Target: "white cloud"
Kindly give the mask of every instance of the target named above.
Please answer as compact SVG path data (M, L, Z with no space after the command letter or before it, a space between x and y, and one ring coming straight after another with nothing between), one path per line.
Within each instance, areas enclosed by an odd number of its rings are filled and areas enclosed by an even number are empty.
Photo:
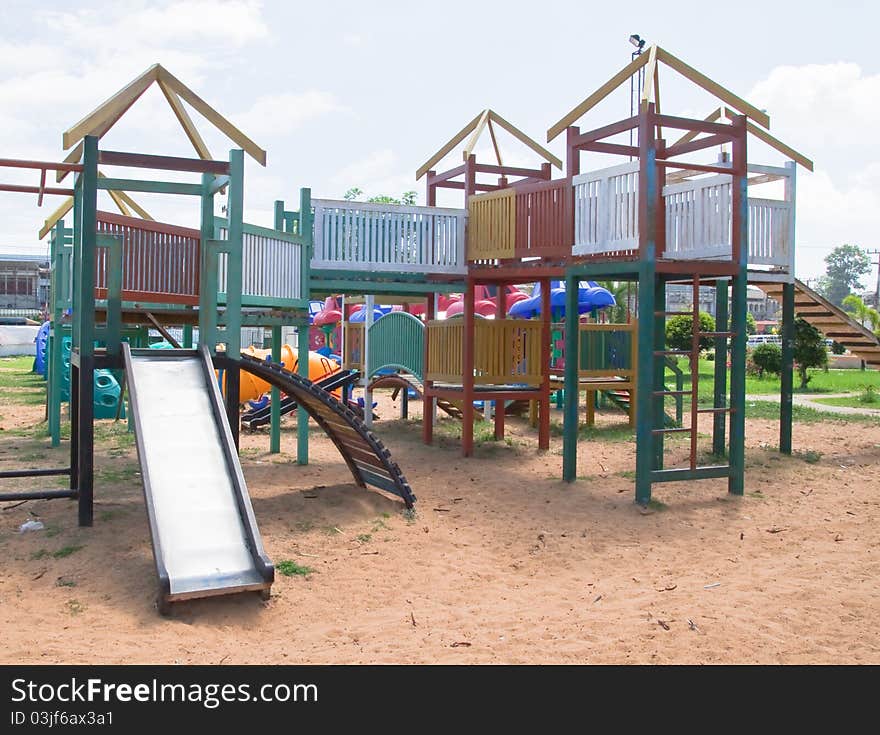
M259 97L250 109L234 118L244 132L255 135L272 135L289 133L309 121L334 112L341 112L347 110L331 93L315 90L310 90L300 94L283 93Z
M384 195L397 197L404 192L418 189L413 172L403 170L396 154L389 148L374 151L363 158L340 169L332 175L331 181L337 188L336 196L339 196L353 186L363 189L365 197Z
M773 134L815 161L815 174L798 169L797 217L798 273L802 276L816 276L824 271L823 258L832 247L846 242L866 247L874 247L880 224L880 152L869 144L880 127L880 75L867 74L855 63L836 63L824 65L784 66L774 68L765 79L757 83L746 98L769 111ZM750 159L773 163L779 154L763 156L764 146L750 139Z

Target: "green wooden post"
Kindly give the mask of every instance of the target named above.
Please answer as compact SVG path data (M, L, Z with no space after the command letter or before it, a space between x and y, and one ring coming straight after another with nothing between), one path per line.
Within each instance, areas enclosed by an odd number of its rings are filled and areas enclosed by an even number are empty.
M214 285L217 277L215 259L212 249L211 241L215 238L213 175L203 174L202 181L200 238L199 303L198 321L199 331L199 345L206 345L211 353L215 351L217 340L217 294Z
M795 329L795 292L794 283L784 283L782 298L782 347L780 425L779 447L782 454L792 454L792 429L793 409L792 405L793 389L793 372Z
M654 360L656 321L654 312L656 303L657 279L653 261L644 260L639 264L638 305L639 318L637 339L636 396L636 443L637 441L635 501L643 506L651 500L651 472L655 461L654 438L653 430L657 423L654 416L655 403L653 394L655 373Z
M193 345L193 325L189 323L183 324L182 347L186 349L191 349ZM187 307L187 312L192 310L188 307Z
M665 351L665 336L666 284L664 279L656 277L654 292L654 332L652 353ZM637 395L640 390L646 390L652 393L665 390L665 379L666 363L663 355L652 357L654 372L650 386L645 386L638 384ZM665 399L663 395L653 396L654 419L651 424L656 428L664 428L665 404ZM653 435L654 449L654 468L658 470L663 469L664 453L664 434Z
M731 331L734 335L731 341L730 400L730 433L728 490L731 494L742 495L744 491L745 441L745 418L746 356L747 336L746 331L747 297L748 227L747 159L746 150L746 118L735 114L732 127L739 133L732 143L732 166L733 176L731 197L732 219L732 241L733 253L738 255L738 271L732 282L731 313Z
M309 415L302 406L298 406L297 411L297 464L302 465L308 465L309 439ZM297 323L297 373L307 379L309 375L309 326L307 321Z
M233 360L239 360L241 351L243 247L244 154L241 149L230 150L230 176L227 207L228 221L228 250L226 264L225 306L224 315L226 350L227 357ZM235 444L238 448L240 423L239 416L240 382L240 369L229 369L226 375L226 405L227 415Z
M74 324L78 326L79 366L77 372L77 386L71 379L71 391L78 390L77 427L77 487L79 495L78 519L80 526L91 526L93 521L94 461L94 397L95 277L97 193L98 138L86 135L83 142L83 171L80 177L81 201L80 217L79 270L75 274L79 298L76 303Z
M122 318L121 312L122 294L122 240L117 237L106 235L99 235L98 239L100 246L108 248L107 269L107 293L105 342L108 355L121 355Z
M725 408L727 401L727 339L719 336L715 341L714 372L714 395L713 408L720 409ZM718 279L715 286L716 296L716 332L728 332L728 320L729 284L728 279ZM724 412L718 411L713 415L713 454L718 457L726 456L726 427L727 419Z
M577 472L578 428L578 405L579 397L578 374L580 354L578 310L578 278L570 269L566 274L565 348L564 381L563 448L563 481L572 482L576 480ZM548 365L543 369L549 369Z
M277 387L272 386L270 394L271 407L270 408L270 453L280 453L280 426L281 422L280 401L280 392ZM281 353L282 341L281 326L272 326L272 360L277 363L281 363Z
M48 424L51 446L56 447L60 445L61 422L61 389L64 371L63 362L63 330L62 321L69 273L66 267L64 220L59 220L53 229L50 242L51 252L51 269L50 291L51 319L49 339L47 350L47 390Z

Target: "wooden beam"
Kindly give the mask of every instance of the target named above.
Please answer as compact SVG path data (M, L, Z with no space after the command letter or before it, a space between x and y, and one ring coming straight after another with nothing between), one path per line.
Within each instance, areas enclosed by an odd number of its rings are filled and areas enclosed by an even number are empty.
M106 132L105 124L112 119L118 119L146 90L156 79L160 68L159 64L154 64L138 77L62 134L63 147L66 151L88 135L93 135L102 128Z
M494 125L493 120L489 119L488 125L491 141L496 155L496 159L499 166L503 166L503 163L498 144L496 138L494 129Z
M662 48L657 48L657 58L668 66L674 69L683 76L717 97L741 113L749 117L762 126L769 129L770 125L770 120L767 114L728 90Z
M246 152L262 166L266 166L266 151L261 148L252 140L195 93L160 65L158 69L158 79L185 101Z
M122 215L127 216L131 216L131 212L124 201L117 192L113 191L109 191L108 193L116 205Z
M676 141L670 147L689 142L698 136L701 132L692 130L687 132ZM719 107L707 116L704 118L704 122L715 122L721 118L723 114L723 108Z
M467 142L463 151L463 160L467 162L483 130L486 126L489 119L489 109L485 109Z
M648 62L649 54L641 54L628 64L610 79L564 116L547 131L547 141L550 142L607 96Z
M802 154L793 149L753 123L747 122L747 131L773 148L787 156L811 172L815 169L812 161Z
M167 86L165 82L159 79L158 84L176 117L199 157L208 160L212 159L210 152L200 134L195 126L193 121L177 94Z
M655 64L653 74L654 97L655 107L655 112L657 115L661 114L660 97L659 68L659 64ZM663 135L662 130L662 125L658 122L656 128L657 139L662 139Z
M557 167L558 169L562 170L562 161L557 157L530 137L492 110L490 110L490 120L500 126L514 137L539 155L546 161Z
M51 230L57 222L61 219L73 208L74 200L72 196L67 199L44 221L44 226L39 230L38 239L42 240Z
M640 102L644 103L648 103L652 102L652 93L653 87L652 83L657 67L657 45L651 45L648 54L648 59L645 71L645 81L641 93Z
M416 171L416 180L420 179L423 175L433 168L435 164L444 158L458 143L462 141L465 137L478 123L483 113L481 112L445 144L424 164Z

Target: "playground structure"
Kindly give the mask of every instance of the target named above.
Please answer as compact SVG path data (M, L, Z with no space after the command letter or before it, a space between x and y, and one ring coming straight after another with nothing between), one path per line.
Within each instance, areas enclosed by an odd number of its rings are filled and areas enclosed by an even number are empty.
M65 133L64 140L76 162L54 163L2 160L2 166L40 170L40 187L0 186L3 191L70 196L46 221L41 234L51 233L52 311L48 353L49 430L54 444L60 439L61 341L70 339L70 467L3 472L3 477L68 475L69 488L3 494L1 499L77 498L80 526L92 526L94 495L94 374L105 369L124 376L128 390L160 589L159 607L164 613L172 601L242 591L258 591L267 596L275 574L263 550L237 453L242 372L256 377L272 388L272 445L277 452L281 390L296 401L299 414L297 462L305 464L308 458L308 416L315 420L337 446L358 485L378 487L397 496L410 508L415 498L401 472L382 445L344 405L305 378L310 364L306 333L312 224L309 191L302 190L298 212L276 210L276 230L243 223L244 151L264 164L266 153L164 69L156 65ZM195 159L101 150L98 141L149 86L159 84L200 157ZM195 198L200 206L201 224L197 230L156 222L125 192L146 192ZM211 158L180 99L184 99L242 148L231 150L228 162ZM242 326L272 328L272 363L239 353ZM298 376L281 366L281 326L292 324L302 331L298 346ZM135 168L174 173L174 182L118 178L115 170ZM158 330L174 349L150 350L139 339L149 327ZM45 186L49 171L76 175L71 189ZM123 212L115 215L98 209L99 191L107 191ZM215 195L227 192L227 218L215 217ZM183 347L167 331L171 324L183 328ZM200 175L197 183L181 181L180 173ZM63 216L73 209L73 227L65 227ZM192 345L193 326L198 325L198 345ZM215 373L224 371L223 394ZM98 166L114 170L105 176Z
M70 476L69 488L0 498L77 497L80 525L92 525L94 374L99 368L113 371L127 382L161 589L160 602L241 590L269 590L273 574L262 548L236 451L244 379L255 394L269 389L270 452L280 452L281 393L297 411L297 462L308 462L308 418L314 419L338 448L358 485L380 488L412 507L414 493L380 441L370 432L371 410L360 420L349 407L309 381L309 301L338 295L364 297L363 322L343 324L344 371L361 371L367 410L377 387L392 387L421 395L424 441L431 444L437 406L462 419L462 453L472 455L475 401L494 402L494 436L504 437L506 402L529 401L536 407L539 449L549 449L551 391L564 389L563 479L577 477L579 393L585 390L587 420L591 422L597 392L611 393L636 427L636 502L648 503L653 482L724 477L732 494L743 493L746 282L754 281L780 295L783 307L783 358L780 451L790 452L794 288L795 166L813 164L768 133L767 115L655 45L629 64L548 130L548 141L566 133L566 164L492 110L483 110L416 172L426 178L427 207L315 199L303 188L296 210L276 201L272 229L243 222L244 154L265 165L265 152L164 69L156 65L64 134L67 162L0 162L41 171L40 187L0 186L0 190L70 197L45 223L41 235L50 234L52 274L48 370L49 433L55 445L60 441L62 342L71 340L71 467L24 472ZM159 84L199 157L194 159L101 150L98 141L151 84ZM586 279L637 283L637 318L623 325L580 321L579 283ZM659 112L660 65L667 66L721 100L721 107L702 121ZM636 115L583 132L575 124L612 91L642 69L647 80ZM692 349L678 352L665 346L666 283L688 282L694 294ZM198 229L155 222L129 195L138 191L196 198L202 217ZM213 576L177 523L215 500L217 512L201 541L226 540L222 573ZM493 319L477 319L478 289L507 295L521 283L538 283L534 319L509 318L509 298L496 298ZM189 103L237 145L227 161L212 159L182 103ZM712 407L698 406L699 338L713 339L716 351ZM498 126L541 159L534 168L505 165L494 134ZM718 331L700 334L697 304L701 284L716 286ZM271 352L258 357L241 353L241 327L271 328ZM784 166L757 165L747 159L747 136L756 137L790 159ZM664 438L673 432L689 436L688 466L664 467ZM118 169L142 168L200 176L199 182L136 180L116 175ZM179 453L166 441L183 415L199 425L199 438ZM692 386L667 388L667 358L686 357L691 365ZM697 430L700 414L713 416L712 464L700 464ZM599 170L580 172L583 151L630 159ZM438 301L462 292L462 318L438 319ZM748 186L782 181L783 199L750 198ZM497 163L480 163L473 150L484 131L490 133ZM462 190L465 208L436 207L437 189ZM156 329L176 349L145 351L148 329ZM552 283L565 283L564 321L554 317ZM291 349L282 347L282 326L298 330L296 373ZM434 168L463 142L462 164L439 173ZM44 185L50 171L75 177L72 189ZM155 392L168 376L180 376L173 402ZM731 148L711 163L690 160L691 155L721 146ZM98 210L98 191L108 191L120 214ZM375 304L406 304L410 311L393 311L376 319ZM215 196L226 191L227 218L215 216ZM665 420L666 401L676 402L678 426ZM187 496L180 512L166 513L177 494ZM167 330L172 324L184 329L181 344ZM213 371L224 371L222 394ZM674 130L681 136L671 144L663 136ZM620 141L633 131L637 145ZM155 412L152 402L175 406ZM690 420L680 415L687 399ZM73 209L72 228L63 219Z

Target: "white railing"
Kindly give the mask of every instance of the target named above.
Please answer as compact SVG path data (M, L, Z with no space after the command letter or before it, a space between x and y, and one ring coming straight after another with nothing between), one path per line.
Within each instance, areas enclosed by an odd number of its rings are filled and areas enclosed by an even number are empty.
M334 269L381 272L462 273L466 272L465 251L465 226L467 211L456 209L379 204L312 199L314 210L314 251L311 263L312 269Z
M638 161L579 175L573 178L574 198L575 239L572 250L574 255L636 251L639 245L638 212ZM666 248L664 257L671 259L730 259L732 251L731 242L731 176L716 175L665 186L663 190L666 221ZM749 173L767 181L780 180L784 182L784 199L749 198L748 265L784 269L793 274L794 191L794 166L777 167L749 165Z
M638 182L639 162L635 161L573 177L575 222L575 241L572 252L576 255L613 252L638 249Z
M666 240L665 257L672 259L729 259L731 255L731 177L727 175L718 175L667 186L663 190L665 205L666 227Z
M268 229L245 224L242 242L242 295L244 302L249 297L282 301L302 299L302 245L283 233ZM226 292L227 254L221 254L219 258L219 291ZM219 231L220 240L229 236L226 228L221 227Z

